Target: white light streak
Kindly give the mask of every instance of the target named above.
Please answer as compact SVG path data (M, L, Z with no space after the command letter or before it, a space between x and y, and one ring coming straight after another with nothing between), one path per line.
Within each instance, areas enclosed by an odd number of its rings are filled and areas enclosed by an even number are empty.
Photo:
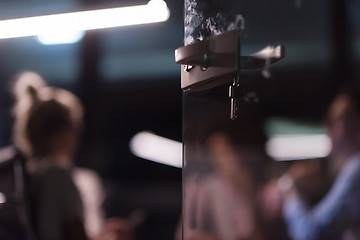
M331 150L331 141L329 137L325 134L314 134L312 135L275 135L269 139L266 145L266 150L269 155L276 160L280 161L285 160L293 160L308 159L319 158L328 156Z
M133 25L143 24L166 21L170 17L170 12L166 4L163 0L151 0L145 5L134 6L95 10L76 12L48 15L25 18L13 19L0 21L0 39L42 35L55 32L75 32L88 30L108 28Z
M72 32L67 32L53 31L45 34L39 35L38 34L37 38L39 42L45 45L65 44L70 44L78 42L84 37L85 33L84 31Z
M281 56L281 46L274 47L272 46L267 46L267 47L256 53L251 56L254 57L262 59L276 58L280 58Z
M182 167L182 143L156 135L150 132L145 132L145 131L136 134L130 141L130 149L133 154L139 157L159 163L164 164L175 167L180 168Z
M4 194L0 192L0 204L2 204L6 203L6 198Z

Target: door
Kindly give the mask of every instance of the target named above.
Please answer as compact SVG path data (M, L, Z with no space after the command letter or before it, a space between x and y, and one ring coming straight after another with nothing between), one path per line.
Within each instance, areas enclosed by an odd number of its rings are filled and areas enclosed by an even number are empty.
M176 60L182 64L183 114L183 213L182 236L184 240L199 239L329 239L334 236L338 239L358 239L359 215L354 213L360 208L357 203L360 199L356 192L357 161L353 160L353 171L349 170L350 159L359 151L360 142L353 144L358 138L360 115L357 111L357 88L359 83L357 62L359 58L358 43L359 5L358 1L321 0L317 1L295 0L244 0L240 1L184 0L184 47L177 49ZM343 104L352 107L334 109L334 102L342 88L348 94ZM340 198L355 202L355 204L342 204Z

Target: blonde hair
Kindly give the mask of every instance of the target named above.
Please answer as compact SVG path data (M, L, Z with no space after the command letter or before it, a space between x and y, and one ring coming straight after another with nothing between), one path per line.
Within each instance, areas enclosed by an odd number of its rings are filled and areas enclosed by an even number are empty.
M37 73L31 72L24 72L19 74L14 85L14 93L16 102L14 106L13 112L15 116L15 123L13 135L14 143L29 157L42 157L51 154L53 141L56 136L63 131L68 130L76 132L81 129L83 113L83 109L79 100L75 95L68 91L60 88L52 87L47 86L44 80Z

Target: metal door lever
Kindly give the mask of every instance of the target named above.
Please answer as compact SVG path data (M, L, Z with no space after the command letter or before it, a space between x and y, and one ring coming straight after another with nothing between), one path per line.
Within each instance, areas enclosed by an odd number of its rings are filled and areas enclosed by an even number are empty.
M177 64L182 64L184 71L181 71L181 89L189 91L200 91L212 88L223 84L229 82L234 79L234 84L229 87L229 95L231 99L231 119L237 119L238 105L241 98L240 76L239 74L241 69L253 70L256 69L266 68L280 60L285 56L285 47L281 45L275 47L269 46L249 56L241 56L240 49L240 30L232 30L212 37L206 40L189 45L181 47L175 50L175 60Z
M284 57L285 53L285 47L281 45L275 47L269 46L249 56L241 56L240 51L240 34L239 30L232 30L210 38L206 40L189 45L181 47L175 50L175 62L183 65L184 71L181 72L181 87L185 90L200 91L214 87L230 81L238 74L241 69L259 69L270 65L278 61Z

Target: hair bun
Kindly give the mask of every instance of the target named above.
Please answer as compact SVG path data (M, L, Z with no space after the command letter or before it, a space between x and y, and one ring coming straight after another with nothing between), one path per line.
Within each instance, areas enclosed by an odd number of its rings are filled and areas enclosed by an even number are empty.
M17 100L21 100L21 98L29 96L31 97L35 97L40 89L46 86L46 84L42 77L38 74L34 72L28 71L20 73L17 77L16 80L14 87L14 93Z
M38 102L39 101L38 90L33 87L35 86L30 85L28 86L27 87L26 92L30 98L32 104L34 104Z
M40 75L34 72L28 71L19 74L16 79L13 90L16 102L15 104L14 111L15 115L23 113L27 111L35 104L39 101L39 97L38 93L42 88L46 87L46 83Z

